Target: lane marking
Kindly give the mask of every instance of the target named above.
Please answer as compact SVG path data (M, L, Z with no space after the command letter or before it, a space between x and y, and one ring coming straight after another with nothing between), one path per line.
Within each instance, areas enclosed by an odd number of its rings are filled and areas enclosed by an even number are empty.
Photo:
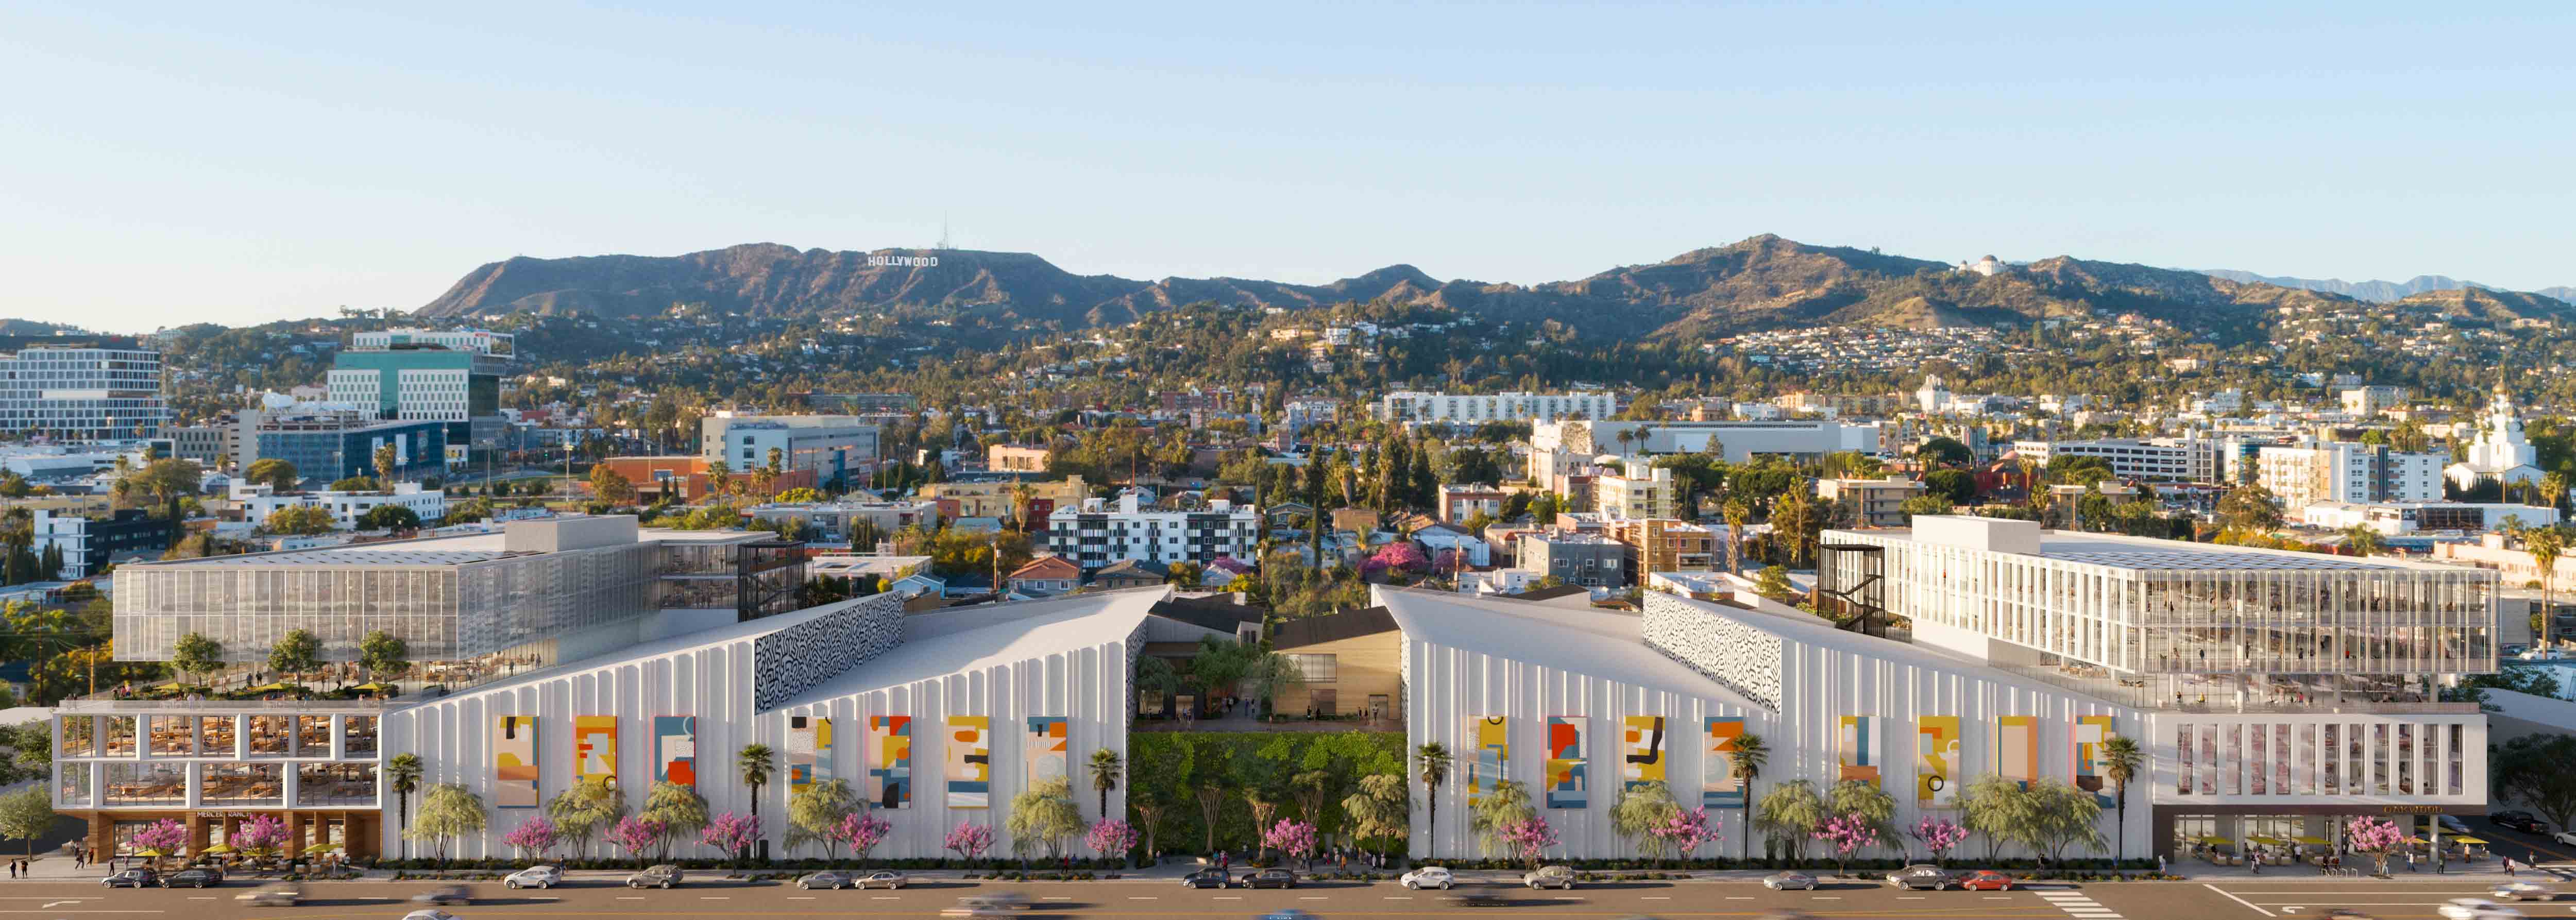
M730 900L730 896L700 896L700 899L705 900Z
M1640 900L1670 900L1670 896L1640 896Z
M1128 896L1128 900L1159 900L1159 898L1155 896Z
M642 900L642 896L617 896L616 899L623 900Z
M1324 896L1300 896L1298 900L1323 900L1328 899Z
M1071 900L1070 896L1044 896L1040 899L1049 900Z
M2275 913L2211 884L2204 884L2204 888L2228 898L2266 917L2277 917Z
M1216 896L1212 899L1221 900L1243 900L1243 896Z

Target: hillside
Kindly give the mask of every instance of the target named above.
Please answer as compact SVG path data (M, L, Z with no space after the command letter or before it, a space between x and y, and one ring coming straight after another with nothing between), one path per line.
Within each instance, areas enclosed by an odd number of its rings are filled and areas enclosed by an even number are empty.
M1527 286L1435 278L1402 263L1320 286L1237 278L1136 280L1068 272L1033 254L956 250L830 251L759 243L669 257L618 255L551 259L515 258L478 267L418 312L432 318L580 312L610 316L657 312L675 303L702 303L725 314L796 317L885 310L911 319L979 315L998 328L1121 325L1144 313L1199 301L1229 306L1296 308L1375 300L1444 307L1498 321L1562 325L1585 337L1688 339L1783 327L1843 324L1925 327L2026 323L2040 318L2132 314L2231 339L2261 334L2246 308L2309 301L2340 305L2358 303L2338 295L2136 265L2056 257L1985 276L1954 270L1944 263L1844 247L1815 246L1767 234L1650 263L1614 268L1585 278Z
M2509 324L2518 319L2548 319L2562 321L2576 319L2576 308L2564 301L2534 293L2498 291L2479 288L2462 288L2426 292L2399 299L2390 305L2395 308L2428 311L2447 319L2477 321L2495 324Z

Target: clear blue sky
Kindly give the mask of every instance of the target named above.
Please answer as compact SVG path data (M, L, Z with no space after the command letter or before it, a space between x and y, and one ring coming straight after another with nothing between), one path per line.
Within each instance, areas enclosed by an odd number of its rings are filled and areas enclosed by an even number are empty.
M0 314L121 330L326 314L339 306L416 308L476 265L513 255L672 254L758 240L843 250L930 244L948 218L958 247L1035 252L1074 272L1328 280L1402 261L1438 277L1526 283L1571 278L1767 232L1936 259L2078 257L2352 279L2442 273L2514 288L2576 283L2575 4L2085 4L1344 5L1301 7L1197 2L1118 8L1064 2L976 12L955 4L676 4L658 9L450 3L382 13L253 4L86 3L0 6L0 165Z

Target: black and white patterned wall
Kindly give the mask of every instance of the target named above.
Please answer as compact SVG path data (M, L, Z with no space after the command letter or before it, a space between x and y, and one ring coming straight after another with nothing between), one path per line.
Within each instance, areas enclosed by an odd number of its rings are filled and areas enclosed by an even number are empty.
M901 644L903 640L904 597L891 591L860 599L835 612L757 637L754 648L754 712L765 712L777 708L806 691Z
M1659 592L1646 592L1643 640L1651 647L1708 678L1773 711L1780 710L1782 641L1775 635L1709 611L1687 600Z

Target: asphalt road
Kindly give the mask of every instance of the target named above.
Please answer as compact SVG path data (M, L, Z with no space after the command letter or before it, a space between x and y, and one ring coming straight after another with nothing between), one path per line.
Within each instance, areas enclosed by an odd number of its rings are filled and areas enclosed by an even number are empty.
M1408 891L1392 884L1314 883L1291 890L1192 890L1164 882L982 884L967 882L927 883L900 891L803 891L778 883L694 882L669 891L633 891L601 882L543 891L505 891L496 883L475 883L476 903L445 909L463 918L711 917L716 918L847 916L932 917L965 894L1019 891L1037 900L1028 917L1244 918L1291 907L1329 918L1473 914L1529 918L1756 917L1785 906L1823 918L1996 918L2000 920L2115 920L2316 917L2333 907L2351 907L2386 920L2428 919L2447 898L2485 895L2477 883L2351 879L2288 881L2246 879L2228 883L2124 883L1994 892L1912 892L1850 883L1813 892L1772 892L1747 882L1607 883L1567 892L1498 888L1511 902L1499 907L1454 907L1437 891ZM426 882L321 883L311 887L318 899L297 908L250 908L233 898L258 886L240 882L205 890L102 890L93 883L15 882L0 886L0 917L219 920L238 918L399 918L413 908L408 897L433 885ZM2554 903L2524 905L2532 916L2576 916L2576 896Z

